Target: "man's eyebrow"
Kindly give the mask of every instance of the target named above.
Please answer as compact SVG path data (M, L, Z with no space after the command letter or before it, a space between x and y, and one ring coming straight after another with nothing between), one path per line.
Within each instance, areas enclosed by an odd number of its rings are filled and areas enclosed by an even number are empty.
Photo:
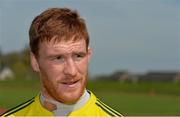
M87 52L85 51L77 51L73 52L73 54L87 54Z
M47 58L51 58L59 56L63 56L63 54L62 53L58 53L56 54L50 54L45 57Z
M47 55L47 58L59 56L64 56L68 54L87 54L87 51L83 50L75 50L69 53L63 52L53 53L49 53L49 55Z

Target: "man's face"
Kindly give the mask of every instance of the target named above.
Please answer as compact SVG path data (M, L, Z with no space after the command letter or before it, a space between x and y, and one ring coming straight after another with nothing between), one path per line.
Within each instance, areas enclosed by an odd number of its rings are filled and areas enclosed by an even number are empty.
M59 101L67 104L71 104L76 102L82 95L86 86L87 78L88 66L88 62L91 55L91 49L87 48L86 49L86 44L84 40L80 40L78 41L66 41L68 42L63 41L58 43L51 42L42 42L39 46L39 54L37 58L31 53L31 60L32 66L35 71L39 72L42 84L42 91L44 95L48 98L55 99Z

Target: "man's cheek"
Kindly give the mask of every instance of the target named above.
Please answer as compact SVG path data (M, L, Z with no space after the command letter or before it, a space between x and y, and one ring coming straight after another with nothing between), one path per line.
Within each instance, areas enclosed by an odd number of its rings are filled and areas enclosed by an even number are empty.
M88 66L87 62L85 61L81 63L78 65L78 70L82 73L83 73L87 72Z

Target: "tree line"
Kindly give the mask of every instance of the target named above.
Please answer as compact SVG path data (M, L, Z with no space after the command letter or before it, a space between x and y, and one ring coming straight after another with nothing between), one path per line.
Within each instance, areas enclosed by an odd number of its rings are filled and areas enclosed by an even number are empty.
M0 51L0 70L1 72L4 68L8 68L11 69L14 75L14 78L17 79L33 79L36 75L32 70L31 66L30 65L29 48L26 48L21 51L17 52L11 52L4 54Z

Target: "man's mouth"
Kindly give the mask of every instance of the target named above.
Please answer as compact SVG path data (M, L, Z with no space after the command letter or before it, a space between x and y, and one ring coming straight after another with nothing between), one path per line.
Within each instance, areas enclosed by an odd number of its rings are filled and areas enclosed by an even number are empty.
M76 86L80 81L81 80L74 80L76 81L72 81L62 82L62 84L67 86L72 87Z

